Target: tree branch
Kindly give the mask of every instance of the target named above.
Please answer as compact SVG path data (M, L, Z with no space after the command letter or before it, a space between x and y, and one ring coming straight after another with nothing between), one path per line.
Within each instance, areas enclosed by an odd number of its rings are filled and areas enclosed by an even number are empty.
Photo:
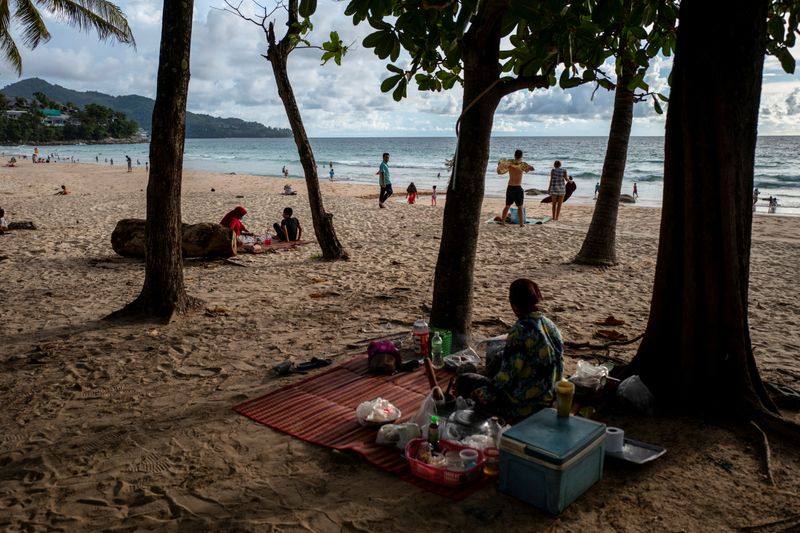
M514 78L502 78L496 89L496 90L501 97L523 89L545 88L549 86L549 79L545 76L536 75L538 76L521 76Z

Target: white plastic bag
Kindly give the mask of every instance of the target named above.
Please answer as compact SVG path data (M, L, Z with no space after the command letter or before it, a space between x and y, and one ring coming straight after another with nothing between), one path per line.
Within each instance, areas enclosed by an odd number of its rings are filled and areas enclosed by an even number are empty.
M410 421L416 423L421 428L427 428L431 420L431 416L437 414L436 406L436 402L433 397L433 392L431 391L422 402L419 409Z
M356 415L358 422L362 425L371 425L382 424L394 421L401 417L401 411L387 400L379 397L374 400L362 402L356 409Z
M594 365L582 360L578 360L576 372L568 379L579 387L595 391L600 390L605 384L608 373L608 368L601 365Z

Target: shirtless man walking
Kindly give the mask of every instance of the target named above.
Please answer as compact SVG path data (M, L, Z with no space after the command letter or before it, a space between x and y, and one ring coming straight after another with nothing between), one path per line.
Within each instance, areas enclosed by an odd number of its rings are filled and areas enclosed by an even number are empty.
M522 210L525 195L522 184L523 173L534 170L533 167L522 161L523 152L519 149L515 151L514 161L502 160L499 162L497 170L498 174L503 174L507 171L509 175L507 187L505 205L501 217L501 224L505 225L507 216L511 205L515 204L519 213L519 225L524 227L525 219Z

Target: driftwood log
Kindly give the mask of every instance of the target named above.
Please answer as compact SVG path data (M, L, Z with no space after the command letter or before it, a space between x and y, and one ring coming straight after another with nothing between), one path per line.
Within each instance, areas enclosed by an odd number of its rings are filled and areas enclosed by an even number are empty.
M236 237L231 229L215 223L200 223L198 224L182 224L183 235L182 242L183 257L218 257L227 258L236 255ZM123 219L118 222L111 236L112 249L121 256L143 258L145 250L144 244L145 220L139 219Z

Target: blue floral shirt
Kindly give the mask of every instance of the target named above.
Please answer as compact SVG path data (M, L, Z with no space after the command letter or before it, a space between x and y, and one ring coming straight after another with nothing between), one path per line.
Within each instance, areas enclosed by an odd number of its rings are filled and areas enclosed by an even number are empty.
M490 384L475 390L473 397L481 403L492 405L501 410L503 415L514 417L528 416L540 408L551 403L555 396L555 382L561 379L563 371L563 342L560 332L554 323L539 312L532 312L522 317L517 321L508 334L499 371L493 376Z

